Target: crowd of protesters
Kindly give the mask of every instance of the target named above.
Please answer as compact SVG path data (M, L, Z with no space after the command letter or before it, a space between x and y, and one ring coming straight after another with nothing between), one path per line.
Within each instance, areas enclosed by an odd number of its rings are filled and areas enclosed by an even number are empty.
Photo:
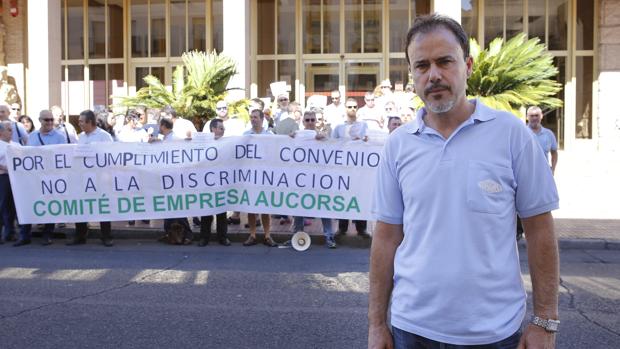
M116 115L103 108L82 111L77 122L81 133L77 134L76 129L67 119L63 110L58 106L53 106L48 110L42 110L36 118L25 115L7 105L0 105L0 211L2 215L0 245L14 240L13 246L23 246L31 243L31 224L16 224L16 215L6 162L6 149L9 144L28 146L44 146L58 144L83 144L107 142L164 142L188 140L198 131L193 122L178 115L175 109L169 106L159 109L139 107L131 108L124 114ZM415 112L410 106L413 97L407 95L407 103L400 103L393 93L389 80L384 80L376 90L365 93L363 107L359 105L357 99L344 96L337 90L330 92L330 99L309 97L304 111L300 103L289 100L289 93L284 91L274 93L275 100L270 104L259 98L251 99L249 106L249 124L239 115L235 115L223 99L216 104L216 117L203 125L202 132L214 134L214 140L227 136L278 134L293 137L310 134L318 140L335 139L368 141L372 137L384 137L399 126L411 120ZM193 239L192 229L187 217L164 219L164 236L159 240L177 244L191 244ZM247 213L249 236L243 246L258 245L257 228L261 226L264 232L263 244L272 247L279 245L271 236L271 216L267 214ZM231 243L227 235L228 225L240 224L240 212L221 212L215 216L217 241L228 247ZM321 219L327 248L336 248L335 235L347 233L349 220L338 220L338 230L334 235L332 219L317 217ZM200 227L200 246L206 246L210 240L214 216L194 217L192 222ZM312 218L306 217L277 216L272 216L282 224L292 224L292 232L303 231L305 226L310 225ZM88 223L75 223L75 235L66 245L85 245L88 232ZM113 246L111 222L100 222L102 244L108 247ZM42 228L43 246L51 245L55 224L43 224ZM354 220L358 236L368 237L366 221ZM136 225L131 220L128 225Z

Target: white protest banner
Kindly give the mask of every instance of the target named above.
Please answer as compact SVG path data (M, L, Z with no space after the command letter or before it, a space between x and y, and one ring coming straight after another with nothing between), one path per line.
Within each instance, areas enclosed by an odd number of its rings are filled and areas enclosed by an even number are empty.
M104 143L85 145L58 145L38 147L9 147L8 155L9 174L20 224L153 219L209 215L227 211L294 215L298 216L359 219L369 219L376 168L379 162L382 144L358 141L319 141L303 137L295 138L271 135L225 137L219 140L201 139L190 141L147 143Z

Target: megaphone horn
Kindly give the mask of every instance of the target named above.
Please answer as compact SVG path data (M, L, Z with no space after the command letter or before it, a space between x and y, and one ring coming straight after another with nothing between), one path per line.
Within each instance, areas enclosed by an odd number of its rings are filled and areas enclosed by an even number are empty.
M310 246L311 244L311 240L310 236L306 233L302 231L299 231L294 234L291 239L291 244L293 248L297 251L303 251L307 250Z

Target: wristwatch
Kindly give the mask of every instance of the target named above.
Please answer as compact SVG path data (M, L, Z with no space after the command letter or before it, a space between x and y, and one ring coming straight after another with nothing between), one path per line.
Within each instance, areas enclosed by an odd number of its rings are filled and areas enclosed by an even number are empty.
M549 319L544 319L537 316L533 316L531 322L533 324L543 328L548 332L554 333L558 331L558 329L560 322L559 320Z

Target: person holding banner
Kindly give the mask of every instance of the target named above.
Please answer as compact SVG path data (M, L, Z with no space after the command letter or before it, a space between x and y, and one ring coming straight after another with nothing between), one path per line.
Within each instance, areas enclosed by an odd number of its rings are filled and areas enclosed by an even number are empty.
M26 145L28 143L28 139L29 135L24 126L20 123L12 121L13 122L12 129L12 141L22 145ZM10 107L5 104L0 104L0 121L10 121L9 117L10 115Z
M78 144L88 144L114 142L110 134L102 129L97 127L97 118L95 114L92 110L85 110L79 114L79 127L84 131L79 134ZM88 231L88 223L84 222L75 224L75 235L72 241L66 244L69 246L80 245L87 243L86 242ZM100 222L101 238L102 244L107 247L114 246L111 231L111 222Z
M479 99L467 100L466 87L474 63L469 51L468 35L460 24L450 17L434 14L417 17L406 37L406 57L417 93L424 102L415 119L399 128L388 137L378 166L374 194L373 215L377 222L372 241L369 279L368 348L554 348L558 326L559 254L551 211L559 207L558 192L550 169L535 137L520 120L510 113L490 108ZM527 253L533 293L533 317L522 331L523 320L527 312L526 297L515 234L517 212L522 218L527 240Z
M227 215L227 211L216 214L216 231L218 240L221 245L230 246L231 243L227 235L228 228ZM213 220L213 214L208 216L202 216L200 220L200 238L199 246L202 247L208 245L211 235L211 231ZM211 133L213 133L215 141L223 137L225 130L224 124L222 119L216 118L210 121L209 126Z
M336 126L332 133L332 138L336 139L353 140L363 140L364 142L368 141L367 131L368 127L366 123L362 121L357 121L357 110L358 106L357 101L353 98L348 98L345 103L347 119L345 123ZM366 230L367 228L367 222L364 220L354 220L354 222L358 236L368 238L369 236ZM340 219L338 224L339 228L337 234L340 235L345 235L348 230L349 220L344 219Z
M250 117L251 127L248 131L244 132L244 135L257 135L272 134L269 130L263 127L264 115L262 110L255 109L251 111ZM278 245L272 238L270 232L270 218L269 214L260 214L260 218L262 222L263 228L265 235L263 243L270 247L277 247ZM248 213L248 223L250 236L248 238L243 244L245 246L257 245L256 230L256 218L257 214L253 213Z
M39 119L41 126L39 130L33 132L29 137L28 146L42 146L67 143L67 137L55 129L54 124L54 118L53 113L49 110L42 110L39 115ZM31 234L32 224L20 225L20 238L14 245L15 247L26 245L31 243ZM45 246L53 244L51 238L56 224L50 223L44 225L43 233L42 234L43 240L42 245Z
M12 141L13 128L13 122L6 120L0 122L0 212L2 220L2 232L0 235L0 244L4 244L5 241L9 241L10 238L15 235L14 223L15 217L15 211L12 192L8 172L8 167L6 155L8 145L11 144L17 146L19 144Z
M325 134L319 133L316 129L317 118L315 112L311 111L306 111L303 116L302 120L304 127L304 131L296 131L290 135L294 139L298 134L302 134L306 137L311 137L317 140L324 140L327 138ZM336 248L336 244L334 237L332 219L328 218L321 218L322 225L325 238L325 243L327 247L331 249ZM297 216L294 219L294 232L304 231L305 217ZM290 240L284 244L286 245L290 244Z

